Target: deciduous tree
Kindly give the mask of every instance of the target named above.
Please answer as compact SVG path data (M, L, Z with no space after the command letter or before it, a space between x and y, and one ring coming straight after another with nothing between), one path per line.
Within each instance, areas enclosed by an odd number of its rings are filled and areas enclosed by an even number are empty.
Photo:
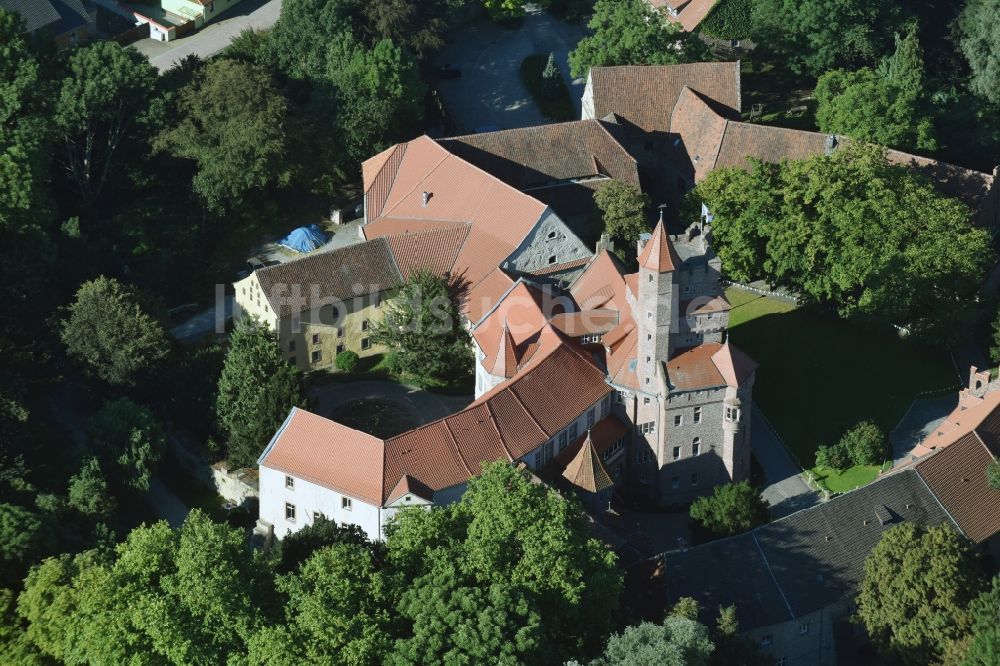
M61 337L69 355L84 364L92 373L111 384L133 385L166 357L169 348L163 325L148 312L137 292L114 279L102 276L80 286L62 324Z
M969 631L973 619L968 607L979 591L981 582L969 547L955 531L944 525L923 529L907 522L884 531L882 539L865 561L865 575L858 598L858 615L880 650L908 664L927 664L938 658L949 643L961 638Z
M649 664L659 664L665 666L707 666L714 647L707 628L696 621L685 617L670 615L659 625L647 622L627 627L622 633L611 636L602 657L596 662L603 666L643 666Z
M859 423L844 433L838 444L844 447L854 465L878 465L883 463L888 452L885 433L872 421L868 420Z
M79 472L70 478L68 493L69 505L84 514L100 519L105 519L112 515L115 509L115 500L110 494L107 481L96 458L91 458L84 462Z
M636 186L616 180L612 180L594 193L594 201L601 215L605 232L615 238L633 245L642 233L649 231L648 209L650 205L649 196L641 191Z
M764 523L769 519L768 504L761 496L759 490L750 485L747 481L716 486L711 495L698 498L690 506L690 516L711 531L720 534L734 534L745 531Z
M287 416L292 407L303 405L300 371L284 361L272 332L254 319L242 319L230 336L229 349L219 381L216 408L220 424L229 438L229 462L235 466L253 465L269 440Z
M120 398L106 403L88 424L88 440L91 447L102 461L115 469L115 477L123 487L138 490L148 490L150 481L166 449L167 439L164 429L152 412L126 398ZM97 502L98 508L106 498Z
M957 21L959 32L959 47L972 69L970 84L975 93L995 104L1000 103L1000 0L969 0Z
M644 0L598 0L594 8L593 16L588 24L593 34L583 38L569 55L570 70L573 77L586 77L591 67L621 65L663 65L698 61L707 58L707 48L696 36L683 32Z
M39 516L23 507L7 503L0 503L0 584L7 586L17 585L29 566L51 546L51 538L49 532Z
M232 206L248 191L286 182L289 176L286 165L287 155L285 128L287 104L266 70L250 63L222 58L212 62L199 72L194 81L181 90L177 104L179 115L176 123L157 138L155 144L158 149L197 162L197 171L193 181L194 189L209 208L221 212Z

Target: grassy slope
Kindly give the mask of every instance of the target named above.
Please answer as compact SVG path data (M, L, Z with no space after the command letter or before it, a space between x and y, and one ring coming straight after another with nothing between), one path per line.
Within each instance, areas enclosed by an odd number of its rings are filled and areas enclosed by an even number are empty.
M730 340L760 363L753 397L803 466L812 466L817 445L834 443L846 429L865 418L871 418L887 432L897 423L918 393L925 391L951 390L959 382L947 352L900 339L892 333L866 330L811 309L796 309L789 303L731 288L725 293L733 305L730 323Z

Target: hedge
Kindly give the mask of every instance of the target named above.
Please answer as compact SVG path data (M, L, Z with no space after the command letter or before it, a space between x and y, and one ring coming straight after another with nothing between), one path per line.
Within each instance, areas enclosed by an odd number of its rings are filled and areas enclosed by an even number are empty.
M752 28L753 0L720 0L700 24L700 30L708 36L720 39L745 39L750 37Z

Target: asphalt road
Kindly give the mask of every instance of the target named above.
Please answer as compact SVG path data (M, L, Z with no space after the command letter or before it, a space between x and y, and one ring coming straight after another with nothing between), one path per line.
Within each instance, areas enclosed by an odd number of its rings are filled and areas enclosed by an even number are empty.
M807 486L801 475L802 471L790 456L762 416L758 407L754 404L752 413L751 436L752 453L763 469L767 485L761 494L770 505L774 517L782 517L817 504L819 496Z
M454 118L461 133L472 132L475 128L493 125L505 129L545 124L549 121L542 116L520 79L519 68L524 58L531 55L554 53L575 105L578 118L585 81L581 79L571 81L569 73L568 54L588 31L584 25L564 23L534 5L529 5L521 27L507 30L486 18L477 19L452 32L448 37L449 42L434 61L439 64L452 63L462 68L462 78L441 80L438 84L445 106Z
M152 65L161 71L168 69L187 56L196 55L203 59L213 56L225 48L233 38L245 29L267 29L274 25L280 16L282 0L245 0L189 36L166 43L148 39L140 40L132 46L148 57Z

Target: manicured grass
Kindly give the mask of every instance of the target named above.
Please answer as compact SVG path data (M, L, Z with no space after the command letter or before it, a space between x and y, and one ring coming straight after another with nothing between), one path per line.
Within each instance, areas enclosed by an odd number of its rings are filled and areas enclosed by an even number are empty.
M835 443L845 430L864 419L872 419L887 433L894 427L918 393L929 391L944 393L955 389L959 381L949 356L943 349L927 347L899 337L892 332L862 328L814 308L796 308L789 302L761 296L732 287L725 293L733 306L730 321L730 340L759 364L754 392L754 400L805 469L813 466L815 450L819 445Z
M524 59L520 67L521 78L543 115L547 118L556 122L574 120L576 115L573 104L561 72L559 78L558 85L552 94L545 94L542 85L542 74L546 66L548 55L531 55Z
M815 475L820 486L834 493L846 492L874 481L879 471L879 465L859 465L840 471L818 466L811 470Z
M382 439L388 438L418 427L421 423L420 417L407 405L392 400L374 399L360 399L347 402L336 409L329 415L331 419L347 426L370 434Z

